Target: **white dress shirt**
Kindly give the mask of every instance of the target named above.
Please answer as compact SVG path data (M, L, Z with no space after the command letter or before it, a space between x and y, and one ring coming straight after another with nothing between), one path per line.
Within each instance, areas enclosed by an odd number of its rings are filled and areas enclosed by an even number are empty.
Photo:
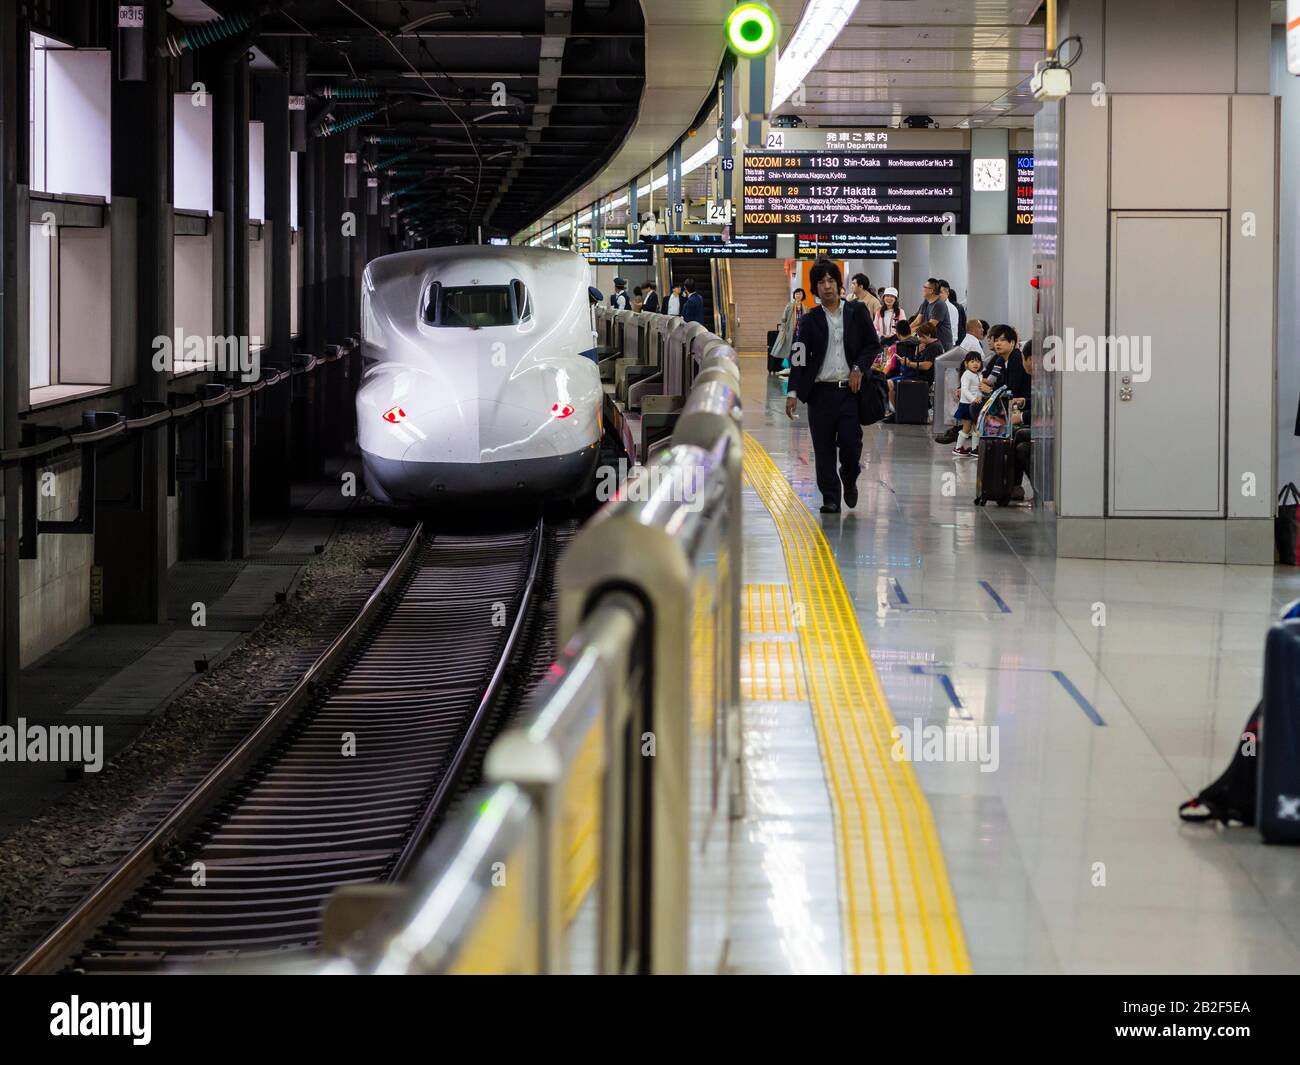
M978 353L982 358L984 353L981 341L968 332L962 338L957 346L967 351Z
M825 357L815 379L818 382L835 382L846 379L849 375L849 368L844 349L844 306L842 300L833 314L823 307L828 326L828 339Z
M681 298L675 294L669 294L667 301L668 315L676 315L680 314L681 306Z

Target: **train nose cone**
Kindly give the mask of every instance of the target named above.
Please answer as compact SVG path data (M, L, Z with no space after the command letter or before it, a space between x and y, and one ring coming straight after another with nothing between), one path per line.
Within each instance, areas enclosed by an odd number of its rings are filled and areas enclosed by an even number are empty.
M408 416L407 426L415 422L420 434L403 453L403 464L421 466L430 463L486 463L558 455L562 450L556 432L552 431L556 420L549 406L536 410L517 404L480 399L434 410L426 417Z

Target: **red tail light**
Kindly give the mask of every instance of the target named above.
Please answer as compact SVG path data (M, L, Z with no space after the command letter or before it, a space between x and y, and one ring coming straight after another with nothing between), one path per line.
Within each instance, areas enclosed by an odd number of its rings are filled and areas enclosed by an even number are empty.
M395 424L402 422L407 416L403 408L396 406L386 411L382 416L383 420L390 423Z
M574 413L574 409L571 405L565 404L562 405L557 403L552 406L551 411L553 418L562 419L569 417Z

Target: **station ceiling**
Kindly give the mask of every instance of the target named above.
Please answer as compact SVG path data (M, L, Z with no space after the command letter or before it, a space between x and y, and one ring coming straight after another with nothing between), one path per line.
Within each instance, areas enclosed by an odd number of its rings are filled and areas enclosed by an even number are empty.
M859 0L849 22L804 81L805 103L800 107L788 102L777 113L796 114L809 125L896 126L908 115L930 116L941 127L1030 126L1037 107L1027 86L1035 61L1044 56L1045 29L1041 0Z
M421 203L410 212L421 217L433 244L473 237L478 225L487 233L513 233L595 173L622 143L637 116L645 82L645 28L640 3L635 0L300 0L275 6L256 21L255 40L262 51L283 64L294 40L307 42L308 90L365 86L384 90L383 111L359 127L362 134L416 137L393 183L407 186L418 180ZM369 105L339 103L333 117L344 120ZM240 3L219 3L222 15L240 12Z

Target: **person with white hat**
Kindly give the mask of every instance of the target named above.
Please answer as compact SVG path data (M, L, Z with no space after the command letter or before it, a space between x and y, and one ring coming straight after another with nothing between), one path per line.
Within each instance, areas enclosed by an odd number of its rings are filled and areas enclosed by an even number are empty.
M874 317L874 322L877 333L883 343L889 343L894 336L896 323L900 318L906 320L908 317L898 301L898 290L893 287L887 287L883 290L881 304Z

